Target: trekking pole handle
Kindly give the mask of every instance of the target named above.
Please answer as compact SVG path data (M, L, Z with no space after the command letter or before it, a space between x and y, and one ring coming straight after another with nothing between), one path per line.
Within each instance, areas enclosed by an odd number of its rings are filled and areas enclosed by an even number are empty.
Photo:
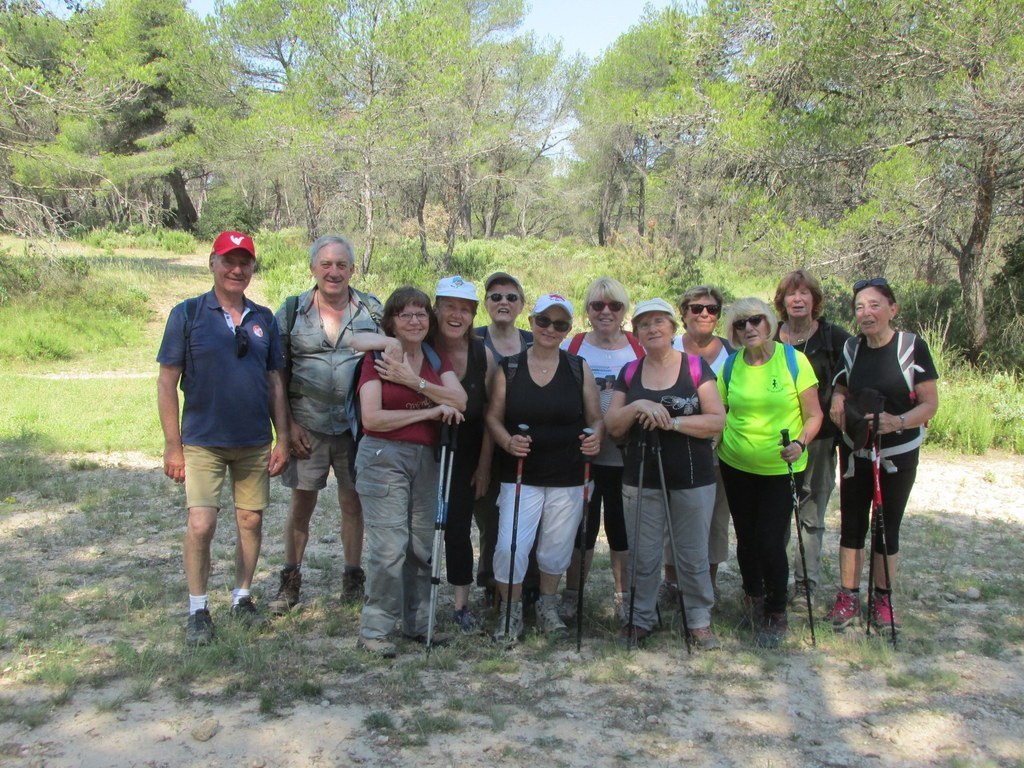
M789 431L788 429L784 429L780 430L782 442L783 447L788 446L791 442Z

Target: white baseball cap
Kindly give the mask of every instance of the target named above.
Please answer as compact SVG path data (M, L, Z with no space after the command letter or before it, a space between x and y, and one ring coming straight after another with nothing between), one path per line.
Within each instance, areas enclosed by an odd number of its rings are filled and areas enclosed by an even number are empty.
M560 307L566 311L572 320L574 314L573 307L570 301L560 294L554 293L549 293L539 297L530 314L537 315L554 306Z
M478 303L477 295L475 285L471 282L465 280L460 276L452 276L441 278L438 282L435 291L435 298L446 297L462 299Z
M632 322L636 323L637 319L643 315L652 312L661 312L667 314L675 323L676 317L674 308L666 301L660 298L654 298L642 301L637 304L632 315Z

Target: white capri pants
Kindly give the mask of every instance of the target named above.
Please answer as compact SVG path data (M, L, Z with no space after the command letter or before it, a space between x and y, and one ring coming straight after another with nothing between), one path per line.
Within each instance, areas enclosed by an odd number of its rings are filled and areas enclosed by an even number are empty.
M563 487L545 487L521 485L514 572L512 584L520 584L524 579L535 538L537 542L536 558L539 570L544 573L560 575L567 569L571 561L575 537L583 512L583 486ZM504 584L508 578L516 484L502 482L498 497L499 516L498 521L498 535L493 562L495 580Z

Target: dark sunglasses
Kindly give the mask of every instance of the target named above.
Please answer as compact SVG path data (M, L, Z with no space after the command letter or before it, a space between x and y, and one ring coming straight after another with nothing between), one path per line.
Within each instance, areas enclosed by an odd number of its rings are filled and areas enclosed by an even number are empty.
M520 300L520 296L516 293L506 293L504 294L496 292L489 294L488 298L494 303L500 302L503 297L510 303L514 303Z
M759 314L733 321L732 326L736 331L743 331L748 324L755 327L761 324L767 317L763 314Z
M237 359L244 358L248 352L249 346L249 337L247 331L240 327L236 327L234 333Z
M708 305L696 303L690 303L686 306L692 314L697 315L703 314L705 310L711 315L718 316L721 311L721 304L710 304Z
M538 327L543 328L553 327L558 332L564 333L570 330L572 324L568 321L562 320L555 320L545 315L535 315L534 321Z
M853 293L855 294L868 287L883 287L888 289L889 285L886 279L881 277L869 279L861 280L854 283L853 288Z
M589 308L595 312L602 312L606 307L613 312L618 312L623 310L625 305L621 302L617 301L591 301L589 304Z

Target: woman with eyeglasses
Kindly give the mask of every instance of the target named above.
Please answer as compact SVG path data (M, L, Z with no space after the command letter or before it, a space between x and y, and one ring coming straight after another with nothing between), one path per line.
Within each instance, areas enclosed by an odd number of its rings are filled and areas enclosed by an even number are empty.
M780 646L788 627L787 607L788 571L787 541L793 506L788 467L792 467L798 488L807 463L806 448L818 432L822 419L813 367L803 353L774 340L778 322L770 306L758 298L744 298L731 305L725 317L730 341L737 349L724 365L717 384L727 411L725 427L718 449L722 474L737 540L737 557L744 588L744 618L740 626L758 628L755 643L764 649ZM781 431L786 430L792 441L782 446Z
M861 334L849 341L831 401L830 418L845 433L853 431L850 405L867 396L882 405L877 432L880 437L882 471L880 477L885 543L873 541L875 592L869 619L879 630L900 626L892 607L891 592L898 564L899 538L901 523L915 478L926 424L938 409L937 373L927 344L917 335L895 331L891 324L900 310L892 289L883 277L855 282L853 289L853 309ZM842 629L860 618L860 582L875 482L869 447L856 445L846 433L840 447L840 465L844 471L840 485L840 588L828 617L836 629ZM888 582L882 557L888 557Z
M437 322L426 293L408 285L397 290L386 300L381 326L387 336L397 339L398 345L388 347L380 358L364 357L357 385L363 434L358 446L356 460L356 489L362 502L366 537L366 600L362 610L358 647L380 656L393 659L398 650L388 637L400 622L404 638L424 643L428 625L432 546L439 466L434 450L439 438L439 422L460 423L468 398L447 356L438 354L426 344L427 335ZM362 346L358 337L352 341L355 348L365 350L373 347Z
M494 560L495 577L502 602L494 641L514 644L523 634L522 583L531 549L537 543L536 557L540 573L540 595L536 605L536 629L558 639L568 632L558 613L558 588L561 575L570 564L575 534L582 518L584 459L599 454L604 427L592 371L585 361L558 348L572 326L573 305L559 293L540 296L529 317L535 341L528 350L503 360L493 380L486 421L496 447L500 449L499 533ZM518 460L522 459L522 486L517 483ZM506 609L512 616L507 636L505 626ZM528 434L522 434L518 425L529 426ZM512 528L516 528L514 562ZM583 430L588 427L594 431L588 436Z
M508 273L499 271L488 276L484 283L485 289L484 306L491 320L490 325L477 327L475 331L498 363L506 357L526 350L533 342L532 331L516 327L516 321L525 309L525 293L519 280ZM497 519L498 513L497 498L499 489L497 467L492 463L491 481L485 494L475 502L474 515L480 534L480 557L478 562L477 585L485 589L485 606L492 606L495 601L495 582L492 567L497 537ZM536 595L538 578L535 559L531 559L524 586L529 594Z
M594 374L599 392L602 412L606 412L612 396L615 381L622 367L644 355L643 348L633 334L623 330L623 322L629 306L629 298L625 286L611 277L601 277L592 282L587 291L585 303L590 330L565 340L562 348L585 359ZM612 441L605 441L599 455L592 460L591 477L595 485L587 510L585 553L582 568L584 581L589 573L600 527L602 506L604 510L604 528L609 547L614 590L612 605L615 617L624 625L628 614L626 571L628 563L628 543L622 504L622 453ZM566 586L562 594L560 614L567 623L576 617L580 579L580 538L584 529L581 524L574 546L572 562L566 575Z
M684 332L674 338L673 346L676 350L699 356L709 364L713 373L717 376L729 355L734 351L728 340L714 333L724 305L724 296L718 288L706 285L699 285L688 289L679 300L679 310ZM708 552L711 582L717 598L717 576L719 565L727 560L729 548L729 508L721 478L716 454L714 458L716 481L715 502L709 531ZM659 603L663 610L674 610L677 606L677 576L672 566L666 543L665 560L665 578L659 590Z
M619 639L629 649L642 645L656 624L660 573L665 542L669 544L668 559L678 564L679 587L683 595L690 640L701 649L712 650L721 647L711 628L711 609L715 601L709 571L707 543L715 495L715 479L711 438L722 430L725 414L709 364L698 356L682 353L672 347L677 324L673 308L661 298L639 302L633 315L633 329L647 353L640 362L629 364L619 375L606 419L609 435L628 439L624 475L624 502L633 570L629 579L636 589L631 623L627 623ZM652 431L657 433L660 452L656 456L640 445ZM637 518L637 500L642 488L641 507ZM641 479L640 454L646 450Z
M804 353L811 363L818 381L818 400L823 413L829 411L833 387L832 382L840 367L843 347L850 334L841 328L828 322L823 315L824 293L818 280L806 270L798 269L790 272L781 279L775 292L774 305L781 321L776 338ZM799 524L802 528L807 570L804 574L801 558L795 559L793 601L802 601L808 587L812 594L821 583L821 553L827 507L835 485L838 429L828 418L824 420L815 438L807 447L807 465L798 491L801 501L799 509Z

